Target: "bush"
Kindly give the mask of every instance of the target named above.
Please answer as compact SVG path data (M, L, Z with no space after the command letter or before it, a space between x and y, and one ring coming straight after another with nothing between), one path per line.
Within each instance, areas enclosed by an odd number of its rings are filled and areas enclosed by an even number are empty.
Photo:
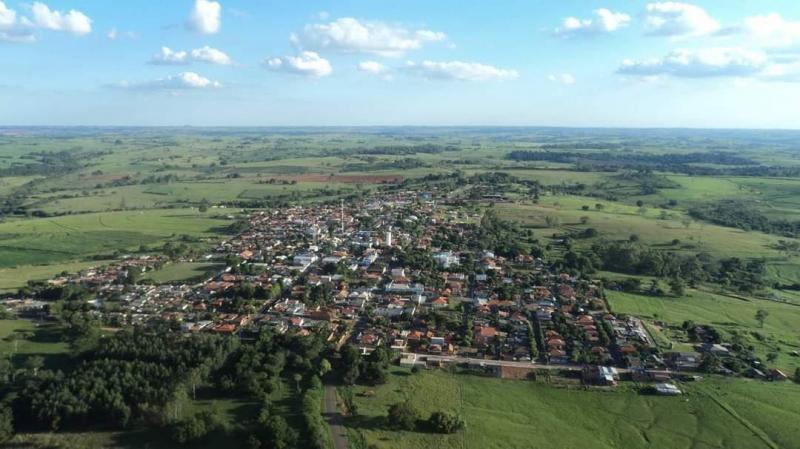
M415 429L419 417L416 411L409 402L404 402L395 404L389 407L387 419L389 427L395 430L404 430L411 431Z
M465 422L463 417L457 414L439 411L431 414L431 415L428 421L429 425L434 432L446 434L453 434L465 428Z

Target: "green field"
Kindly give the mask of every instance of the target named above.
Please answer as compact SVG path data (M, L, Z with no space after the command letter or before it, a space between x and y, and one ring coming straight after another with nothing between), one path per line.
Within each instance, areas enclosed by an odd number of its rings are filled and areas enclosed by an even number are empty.
M69 346L62 341L60 328L53 324L37 324L29 320L21 319L14 320L0 320L0 357L10 357L13 363L19 367L29 356L43 356L46 368L55 368L63 363Z
M51 278L63 272L72 273L103 263L103 261L89 261L58 263L45 265L29 265L10 268L0 268L0 292L7 291L14 291L26 285L28 281L43 281Z
M800 392L795 385L716 381L683 386L689 393L681 397L663 397L646 395L624 388L616 392L600 392L564 389L529 381L514 381L430 371L412 374L404 370L395 370L388 384L375 389L359 387L358 391L375 390L375 396L356 396L359 416L349 420L351 433L361 432L369 443L381 448L567 448L571 449L668 447L673 448L797 448L800 431L792 424L800 415ZM466 432L445 436L426 433L389 431L384 427L387 406L407 398L425 418L433 410L450 409L462 413L466 420ZM781 419L771 420L765 417L777 406L794 400L792 405L782 406Z
M91 256L106 255L119 251L134 250L143 244L156 244L184 235L195 237L211 237L217 235L231 221L217 218L189 209L165 209L159 210L98 213L26 220L12 221L0 224L0 267L13 267L32 264L61 263Z

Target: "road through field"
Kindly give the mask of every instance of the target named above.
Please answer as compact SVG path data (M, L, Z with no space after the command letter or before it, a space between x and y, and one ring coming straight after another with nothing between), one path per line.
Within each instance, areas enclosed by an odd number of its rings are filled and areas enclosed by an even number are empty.
M336 387L332 385L325 385L324 410L324 416L331 429L335 449L348 449L348 444L346 431L343 425L343 416L339 410L337 400Z

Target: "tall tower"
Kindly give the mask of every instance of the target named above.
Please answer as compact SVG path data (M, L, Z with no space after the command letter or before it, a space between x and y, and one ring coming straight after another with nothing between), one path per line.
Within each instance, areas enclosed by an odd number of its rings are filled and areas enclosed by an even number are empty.
M340 208L341 216L340 214L341 222L341 232L343 235L345 231L344 212L344 201L345 200L341 199Z

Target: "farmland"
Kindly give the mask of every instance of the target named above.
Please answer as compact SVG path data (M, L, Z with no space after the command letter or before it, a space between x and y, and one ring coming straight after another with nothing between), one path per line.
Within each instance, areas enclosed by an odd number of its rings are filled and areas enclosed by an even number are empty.
M361 432L369 444L389 448L485 447L490 448L561 448L584 447L601 447L742 448L797 447L797 435L792 422L800 413L796 405L785 407L779 420L764 419L772 408L789 400L781 395L798 395L797 389L790 385L766 385L761 395L762 386L745 381L712 380L686 387L690 392L683 398L668 398L644 395L632 390L610 393L566 389L529 381L513 381L426 371L416 374L395 370L387 384L375 390L374 395L356 395L359 416L350 420L352 432ZM384 429L382 422L389 405L409 399L423 417L442 408L458 411L466 417L466 429L462 434L443 436L421 433L399 433Z

